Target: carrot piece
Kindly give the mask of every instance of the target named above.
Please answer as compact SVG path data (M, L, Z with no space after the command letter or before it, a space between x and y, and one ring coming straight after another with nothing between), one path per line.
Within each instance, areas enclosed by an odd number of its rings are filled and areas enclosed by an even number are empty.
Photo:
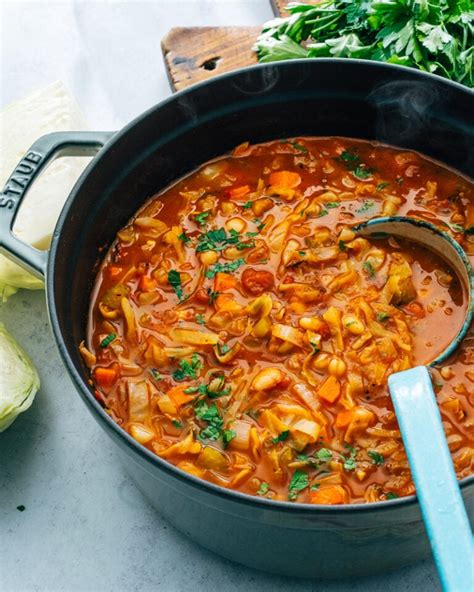
M319 388L317 391L317 395L321 398L330 403L334 403L341 393L341 386L339 380L333 376L329 376Z
M231 198L236 199L240 198L244 196L248 193L250 192L250 188L247 184L243 186L237 187L230 189L227 191L227 195Z
M323 487L315 491L311 491L310 495L310 499L311 503L318 504L324 504L328 505L341 504L345 503L346 497L346 493L343 487L339 485L331 486Z
M138 285L139 290L145 292L150 292L155 290L157 286L157 284L156 280L147 276L144 275L140 277L140 279Z
M277 171L270 174L269 179L270 185L288 189L293 189L300 185L301 181L301 177L298 173L290 171Z
M115 278L121 274L123 270L121 267L115 266L109 266L108 269L109 276L112 278Z
M214 289L215 292L223 292L230 289L234 288L237 284L237 280L232 275L228 273L219 272L215 274Z
M189 384L184 384L175 387L171 389L167 392L168 396L170 397L177 408L181 407L195 398L193 396L184 392L188 388Z
M348 426L351 422L353 418L353 413L352 409L347 411L342 411L337 414L334 426L338 428L344 428Z
M425 312L421 304L417 302L411 302L404 307L406 311L407 311L412 314L417 318L419 319L424 318L426 313Z
M108 388L112 387L118 376L118 372L116 368L102 367L97 367L94 371L94 375L96 382L100 387L104 388Z

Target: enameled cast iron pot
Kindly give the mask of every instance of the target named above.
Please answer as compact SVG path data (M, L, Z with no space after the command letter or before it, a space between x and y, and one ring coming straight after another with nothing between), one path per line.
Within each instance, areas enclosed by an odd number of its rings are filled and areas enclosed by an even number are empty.
M319 59L258 66L215 78L177 94L147 111L118 133L56 133L40 138L21 161L0 196L0 246L20 263L46 279L49 314L55 340L66 367L83 401L108 435L113 439L129 473L150 502L176 527L198 543L230 559L265 570L297 576L341 577L382 572L412 563L429 554L429 547L415 496L386 502L333 507L271 501L230 491L191 476L149 452L115 424L96 401L87 382L88 374L77 349L85 334L90 296L100 257L99 249L110 245L115 236L147 198L206 161L223 154L244 141L257 142L301 135L340 136L370 139L419 151L472 176L474 168L474 93L467 88L430 75L396 66L355 60ZM49 254L38 252L15 239L10 232L16 211L31 182L48 161L57 156L97 153L74 187L59 218ZM473 520L474 477L469 477L460 484L469 514Z

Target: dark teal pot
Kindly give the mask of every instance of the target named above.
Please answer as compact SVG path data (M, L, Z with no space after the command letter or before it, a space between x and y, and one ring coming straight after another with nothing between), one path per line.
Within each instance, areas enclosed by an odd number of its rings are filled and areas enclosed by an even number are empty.
M396 66L355 60L320 59L295 61L255 67L219 77L177 94L149 110L117 134L95 133L65 133L46 136L37 142L16 169L0 197L0 247L39 275L46 275L49 312L54 336L66 367L87 407L117 445L127 471L152 504L175 526L198 543L226 557L257 568L293 576L348 577L388 571L417 561L430 553L416 497L381 503L334 507L268 501L229 491L192 477L147 451L117 426L94 399L77 346L85 334L90 294L100 257L99 249L108 247L118 231L149 196L211 158L219 156L245 140L255 142L301 135L337 135L370 139L417 150L473 176L474 170L474 93L467 88L430 75ZM83 154L99 151L74 187L57 224L49 256L28 248L10 234L13 217L26 190L47 161L59 154ZM472 520L473 514L474 476L463 480L461 487Z

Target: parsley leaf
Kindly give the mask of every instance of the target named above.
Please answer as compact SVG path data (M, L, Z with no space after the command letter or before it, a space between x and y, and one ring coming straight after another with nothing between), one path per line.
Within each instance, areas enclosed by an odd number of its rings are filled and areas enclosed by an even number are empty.
M376 187L376 191L379 192L390 185L390 183L388 182L380 182Z
M191 242L191 238L186 235L185 231L183 231L178 237L178 239L182 241L185 244L189 244L187 243Z
M356 210L357 213L364 213L374 207L375 203L372 201L365 201L361 207Z
M236 431L232 429L224 429L222 433L224 448L228 448L227 447L232 440L236 437Z
M220 264L222 263L217 263L209 269L207 270L205 274L207 278L212 279L219 272L229 273L233 272L238 269L242 265L246 262L242 259L237 259L227 263Z
M184 359L180 360L179 367L172 374L173 379L176 381L181 381L187 378L196 379L198 375L197 371L203 368L203 362L198 354L193 354L191 361Z
M200 225L204 225L207 223L207 219L210 214L210 212L209 211L205 211L200 213L195 216L195 221Z
M347 247L345 242L341 240L338 242L339 250L342 251L342 252L347 250Z
M172 420L172 422L173 426L179 429L183 427L183 423L177 420Z
M261 482L260 486L257 492L257 495L263 496L267 494L269 490L269 484L266 482Z
M200 235L198 239L198 244L196 248L196 252L202 252L211 250L219 252L232 245L241 250L253 247L255 241L241 242L239 235L235 230L231 230L228 235L224 228L219 229L211 230Z
M253 201L249 201L245 202L242 206L244 209L250 209L252 207L253 203Z
M326 205L326 208L331 209L339 207L341 204L342 203L338 202L334 201L336 202L328 202L324 205Z
M349 450L349 456L347 456L341 455L342 459L344 462L343 466L345 471L352 471L356 469L357 468L357 464L356 459L357 452L355 448L345 443L345 447Z
M385 497L386 497L387 500L390 500L399 498L400 497L396 494L392 492L387 492Z
M209 304L211 304L216 300L220 293L221 292L210 290L212 289L208 288L207 293L209 297Z
M404 65L440 75L474 88L474 74L472 49L474 42L474 17L469 0L458 0L429 2L418 0L392 0L384 2L377 0L321 0L317 3L291 3L286 8L289 17L271 20L263 25L263 29L254 47L260 62L267 62L303 58L336 57L374 60Z
M199 400L195 406L195 414L197 418L208 423L207 427L200 432L199 437L202 439L218 440L222 433L222 429L224 421L216 404L213 402L210 406L203 400Z
M370 261L365 261L363 264L364 271L365 270L368 274L370 278L371 278L375 277L376 273L376 271L373 265Z
M379 466L383 465L385 461L385 459L383 455L379 453L374 450L368 450L368 455L371 459L372 460L372 464Z
M278 436L271 439L271 443L276 444L284 441L288 438L289 434L289 430L284 430L286 431L281 432Z
M291 479L289 486L289 490L288 499L292 501L296 500L298 493L308 487L309 483L309 478L307 473L303 471L296 470Z
M206 324L206 321L204 315L199 313L195 315L195 320L197 323L202 325Z
M108 346L111 343L117 338L117 335L115 333L111 333L108 335L100 342L99 347L103 349L104 348Z
M296 149L304 153L308 153L308 149L306 147L299 143L295 141L290 142L290 144Z
M155 381L160 381L164 378L163 377L159 371L154 368L150 368L149 371L150 374Z
M171 285L179 300L180 301L184 300L184 295L181 283L181 277L179 272L175 270L170 270L167 277L168 283Z
M321 449L317 451L314 455L317 459L321 461L326 462L332 459L333 456L332 451L326 448L321 448Z
M379 322L384 322L390 319L390 315L388 313L384 312L378 312L376 316L376 320Z

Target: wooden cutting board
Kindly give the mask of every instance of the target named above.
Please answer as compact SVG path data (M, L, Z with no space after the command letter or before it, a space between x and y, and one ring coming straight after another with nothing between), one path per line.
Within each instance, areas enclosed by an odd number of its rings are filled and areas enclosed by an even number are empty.
M251 50L262 27L230 27L180 27L171 29L161 43L164 58L171 87L173 91L180 90L198 82L211 78L215 75L251 65L257 63L256 54ZM285 14L285 8L291 0L270 0L275 14L281 16Z

